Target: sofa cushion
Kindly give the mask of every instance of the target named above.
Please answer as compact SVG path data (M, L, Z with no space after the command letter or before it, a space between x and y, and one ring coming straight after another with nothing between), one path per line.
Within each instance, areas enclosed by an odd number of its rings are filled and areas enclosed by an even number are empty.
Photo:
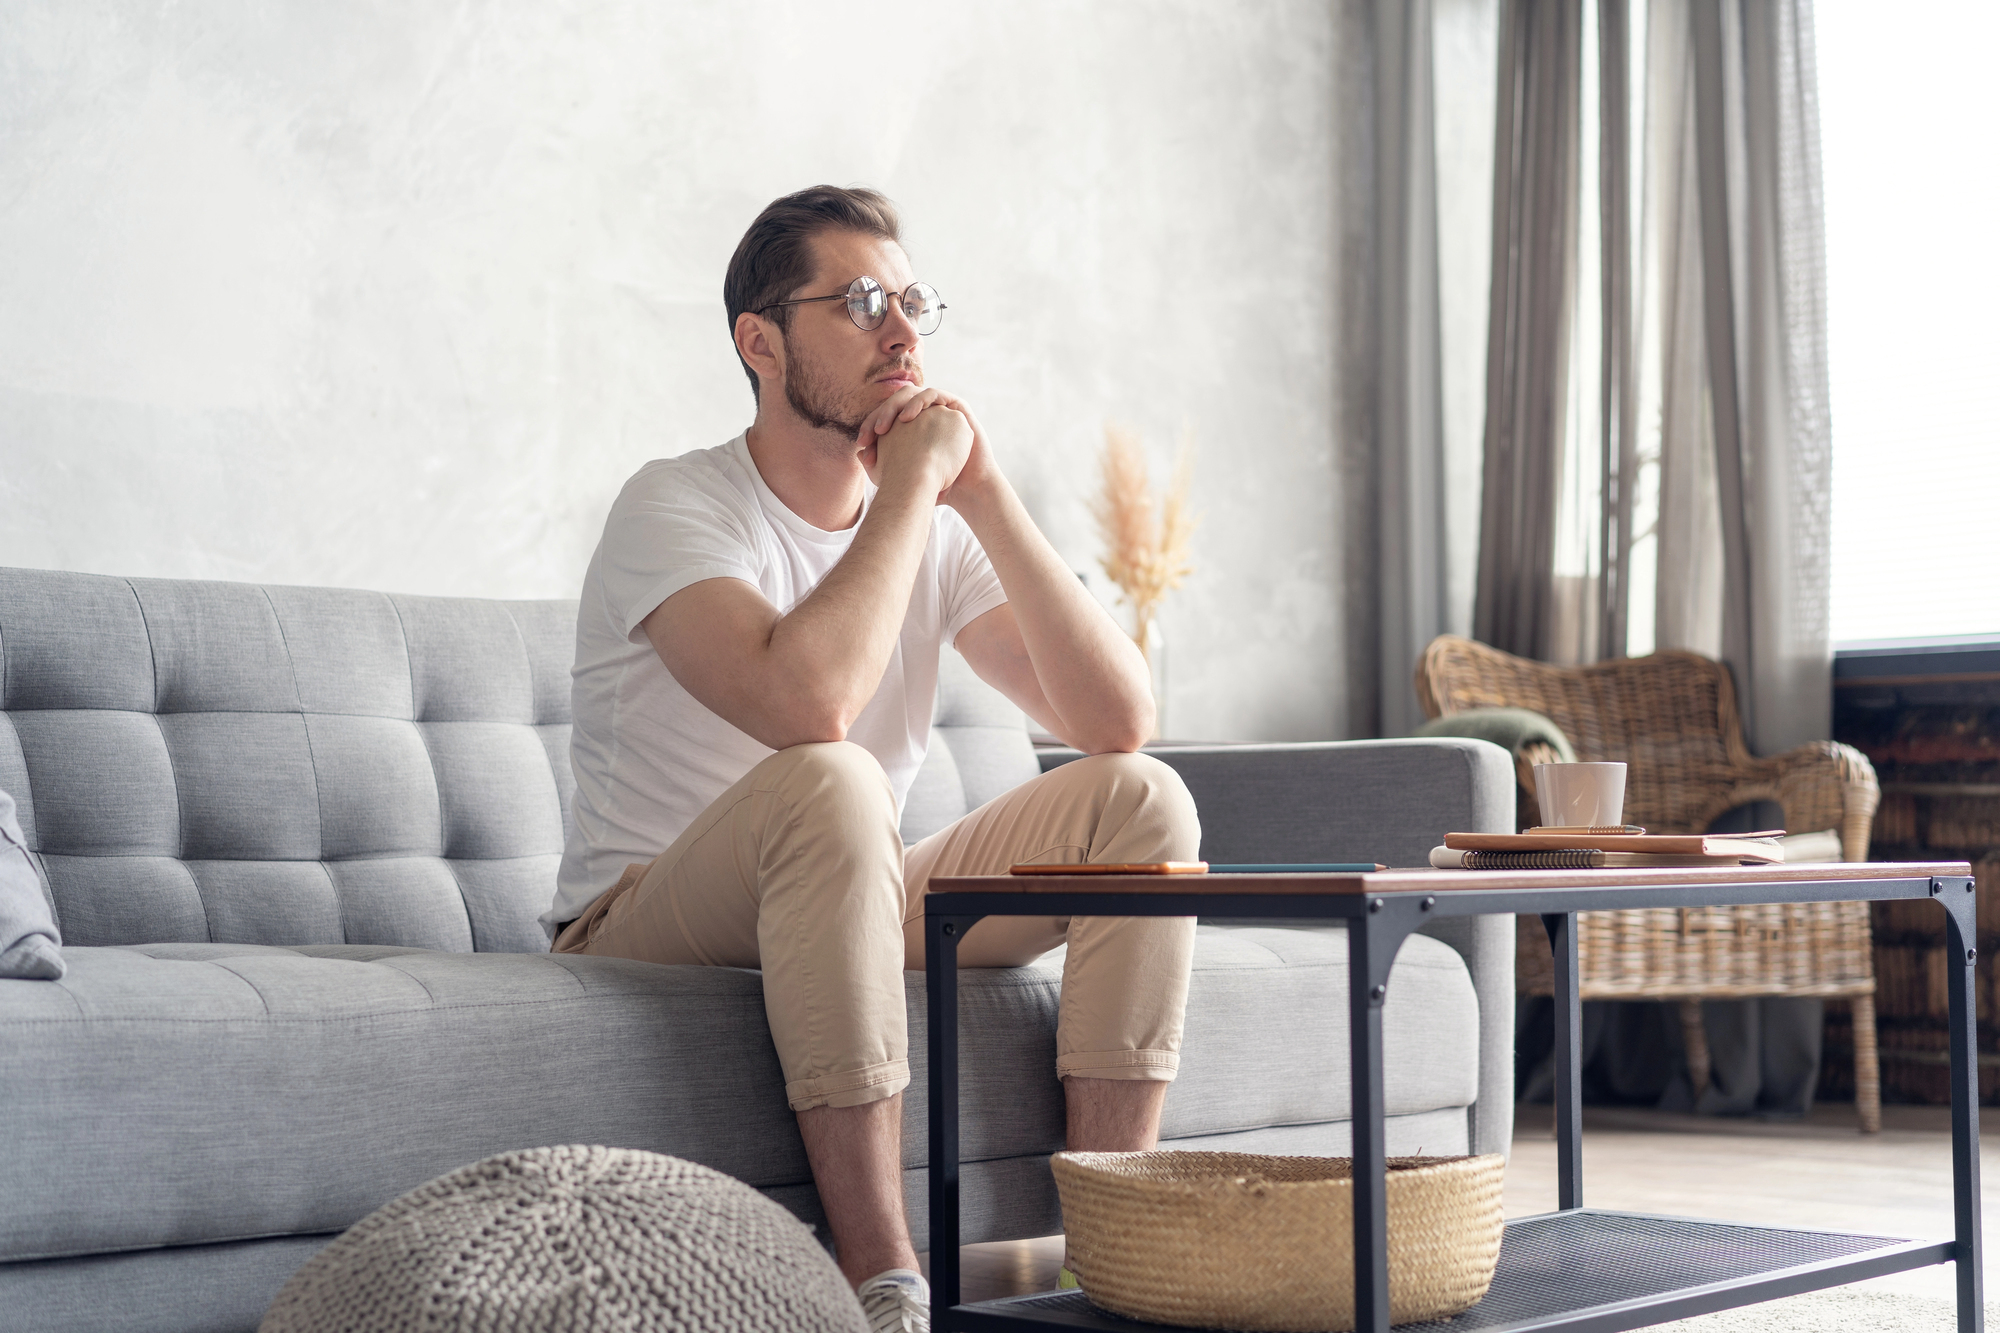
M71 972L62 982L0 981L0 1122L9 1126L9 1151L0 1157L0 1261L337 1230L426 1179L498 1152L565 1142L645 1148L699 1161L764 1189L816 1221L809 1174L768 1032L758 973L563 955L465 954L386 947L163 944L66 950ZM1167 1099L1166 1136L1206 1136L1345 1119L1345 936L1339 929L1201 927L1181 1077ZM1061 1146L1062 1098L1052 1072L1061 953L1025 969L967 971L961 982L963 1158L1019 1167L985 1177L1047 1198L982 1199L979 1173L968 1171L967 1237L1004 1232L1003 1217L1048 1216L1053 1199L1042 1157ZM1418 1114L1470 1104L1476 1077L1477 1002L1459 955L1434 939L1414 937L1396 964L1385 1013L1390 1113ZM905 1101L906 1164L924 1162L923 977L907 975L916 1083Z
M1168 1138L1245 1131L1253 1128L1351 1119L1345 929L1203 925L1200 929L1199 965L1191 983L1182 1069L1168 1100L1161 1131ZM1384 1008L1385 1110L1391 1117L1471 1104L1477 1099L1478 1005L1464 960L1450 945L1421 934L1408 940L1398 955Z

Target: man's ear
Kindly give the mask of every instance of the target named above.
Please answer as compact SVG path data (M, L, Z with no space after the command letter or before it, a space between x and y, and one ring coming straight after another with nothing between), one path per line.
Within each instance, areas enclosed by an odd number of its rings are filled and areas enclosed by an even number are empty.
M738 315L734 330L734 341L740 356L764 382L775 384L782 381L784 369L784 352L783 333L774 323L746 310Z

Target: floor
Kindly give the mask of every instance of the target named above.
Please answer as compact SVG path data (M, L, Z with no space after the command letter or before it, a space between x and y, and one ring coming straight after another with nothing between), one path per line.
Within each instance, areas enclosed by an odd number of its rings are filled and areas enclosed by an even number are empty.
M1585 1201L1591 1206L1922 1238L1952 1234L1949 1112L1947 1108L1885 1106L1883 1133L1864 1137L1857 1132L1851 1106L1825 1106L1805 1122L1765 1123L1591 1107L1585 1114ZM1063 1252L1060 1237L966 1247L963 1260L963 1298L973 1301L1053 1289ZM1555 1153L1549 1107L1521 1107L1506 1181L1505 1206L1510 1218L1554 1210L1556 1203ZM1951 1269L1940 1266L1871 1280L1858 1288L1949 1298L1953 1293ZM1989 1108L1982 1122L1982 1166L2000 1168L2000 1108ZM1987 1210L1986 1235L1993 1240L2000 1210ZM1988 1249L1988 1291L2000 1275Z

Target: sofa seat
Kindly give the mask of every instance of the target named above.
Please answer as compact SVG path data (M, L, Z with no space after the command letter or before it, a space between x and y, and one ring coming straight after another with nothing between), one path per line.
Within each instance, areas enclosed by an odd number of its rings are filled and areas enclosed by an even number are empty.
M0 1157L0 1262L337 1231L432 1176L498 1152L566 1141L639 1147L690 1157L752 1183L816 1222L818 1208L765 1020L758 973L545 954L465 954L391 947L161 944L68 949L63 982L0 981L0 1118L10 1150ZM1344 1027L1345 941L1341 930L1202 926L1181 1075L1167 1101L1167 1138L1311 1152L1346 1134L1347 1099ZM1044 1157L1061 1146L1061 1093L1052 1075L1061 954L1024 969L966 971L961 986L967 1239L1059 1229ZM1428 1151L1464 1151L1477 1067L1478 1001L1459 953L1421 935L1408 942L1394 972L1386 1014L1389 1112L1430 1134ZM914 1222L923 1235L922 974L907 976L917 1074L905 1111Z

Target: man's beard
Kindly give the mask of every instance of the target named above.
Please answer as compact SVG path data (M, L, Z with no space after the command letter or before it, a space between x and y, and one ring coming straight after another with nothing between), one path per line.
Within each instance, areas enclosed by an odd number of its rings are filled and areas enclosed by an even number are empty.
M816 363L804 358L795 358L785 377L785 391L788 403L797 415L816 430L840 433L849 444L857 437L870 411L851 396L844 398ZM869 382L893 369L905 369L921 378L921 373L908 361L898 358L873 368L869 373Z

